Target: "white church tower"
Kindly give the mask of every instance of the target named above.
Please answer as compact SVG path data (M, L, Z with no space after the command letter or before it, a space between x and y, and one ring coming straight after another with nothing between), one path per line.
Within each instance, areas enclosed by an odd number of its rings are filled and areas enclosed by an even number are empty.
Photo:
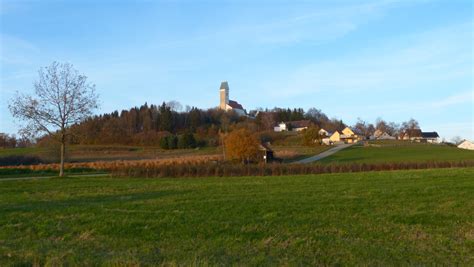
M223 81L221 84L220 89L220 109L225 110L227 110L227 106L229 103L229 88L228 83L227 81Z
M231 100L229 98L229 89L228 82L224 80L221 84L220 89L220 100L219 109L227 111L233 111L239 115L242 116L246 116L246 110L237 101Z

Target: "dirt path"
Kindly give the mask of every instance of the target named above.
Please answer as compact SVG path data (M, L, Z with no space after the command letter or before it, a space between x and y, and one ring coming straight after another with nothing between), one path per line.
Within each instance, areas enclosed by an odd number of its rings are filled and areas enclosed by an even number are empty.
M334 147L321 153L314 156L310 157L294 162L295 163L303 164L307 163L311 163L322 159L327 157L341 150L351 146L355 144L340 144L342 145L337 145Z

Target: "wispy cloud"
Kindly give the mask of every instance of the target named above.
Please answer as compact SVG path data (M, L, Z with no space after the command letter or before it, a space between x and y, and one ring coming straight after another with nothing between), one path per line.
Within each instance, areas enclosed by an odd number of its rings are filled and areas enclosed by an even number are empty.
M374 2L368 2L344 6L325 8L296 16L274 21L256 26L254 25L244 28L239 31L245 39L254 41L261 44L287 44L303 42L322 42L339 38L357 29L360 25L382 16L386 11L394 6L394 1L376 1Z
M465 104L469 104L474 105L474 97L473 88L465 91L461 91L457 93L442 97L440 97L430 100L419 100L419 99L404 101L404 102L385 104L381 104L366 106L367 109L374 110L383 110L386 112L407 112L415 114L416 113L424 110L428 110L448 108L452 106L460 105Z
M438 29L414 36L403 36L393 40L387 40L376 47L371 47L364 51L357 51L350 56L335 59L332 61L320 62L303 66L280 77L266 87L266 93L274 98L281 98L299 96L324 91L331 91L333 95L344 94L349 92L356 93L364 93L388 91L395 90L408 91L418 87L430 90L429 86L419 86L463 78L468 79L472 73L473 59L470 55L472 47L472 28L469 22L449 27Z
M247 45L287 45L304 42L320 43L336 39L356 30L359 26L381 17L390 9L409 2L387 0L385 1L365 1L344 5L336 5L320 7L315 10L314 5L290 5L294 7L301 7L278 12L273 8L266 7L247 17L237 16L226 23L213 25L213 26L180 38L157 43L157 47L185 47L191 44L195 47L200 45L211 46L237 46L241 47Z
M449 107L449 106L461 104L468 103L474 104L474 94L473 92L474 88L472 88L468 91L462 92L437 101L432 101L434 102L423 104L428 107L439 108Z
M27 64L31 63L31 58L33 58L39 53L40 49L32 43L20 38L13 36L4 34L0 34L0 63L3 67L9 64Z

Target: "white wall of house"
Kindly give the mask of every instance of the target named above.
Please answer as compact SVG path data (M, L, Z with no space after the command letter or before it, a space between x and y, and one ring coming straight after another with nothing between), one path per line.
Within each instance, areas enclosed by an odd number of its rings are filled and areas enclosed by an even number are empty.
M285 123L279 123L278 126L276 126L274 127L274 131L277 132L288 131L287 126Z
M325 138L322 139L322 143L326 145L330 145L331 143L331 141L329 137Z
M309 127L300 127L298 128L293 128L292 131L298 131L296 132L301 131L302 131L308 128Z
M429 143L440 143L440 139L438 138L426 138L426 141Z
M474 150L474 143L470 141L466 140L465 140L459 144L458 147L458 148L470 150Z

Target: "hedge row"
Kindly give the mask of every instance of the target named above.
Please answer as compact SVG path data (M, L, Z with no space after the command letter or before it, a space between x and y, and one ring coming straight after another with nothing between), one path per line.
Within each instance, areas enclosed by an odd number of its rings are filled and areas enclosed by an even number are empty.
M341 164L271 164L247 165L224 163L205 163L164 165L145 168L141 167L127 167L113 168L109 170L113 176L126 177L143 177L147 178L162 177L207 177L212 176L221 177L244 176L268 176L293 175L331 173L376 171L393 170L425 169L440 168L474 167L474 160L467 160L463 161L437 161L393 163L371 164L363 163Z

